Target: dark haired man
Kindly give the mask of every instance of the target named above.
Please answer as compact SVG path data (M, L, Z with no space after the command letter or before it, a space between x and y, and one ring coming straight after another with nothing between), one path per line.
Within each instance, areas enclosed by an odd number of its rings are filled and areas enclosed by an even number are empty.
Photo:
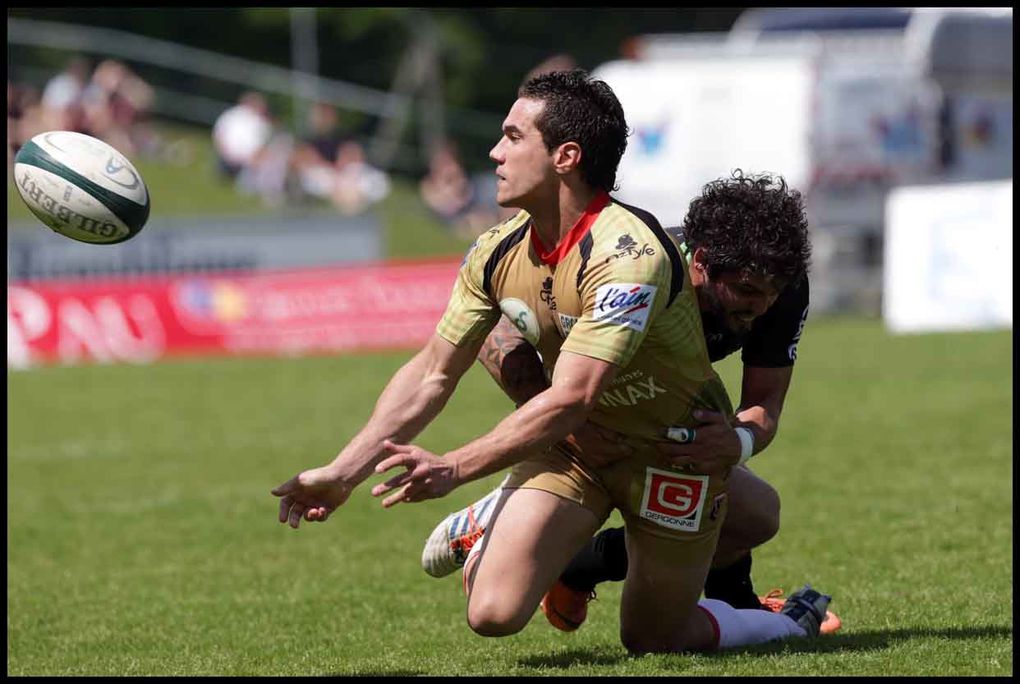
M657 450L671 427L692 428L697 407L732 417L729 399L708 358L697 303L679 247L647 212L622 205L609 198L628 132L621 105L607 85L578 70L541 75L524 83L503 124L503 136L489 155L497 165L497 202L523 211L478 238L461 268L447 310L427 346L397 373L384 390L367 425L329 465L301 473L272 491L281 497L279 519L297 529L301 520L324 521L368 475L402 465L407 470L372 489L385 506L443 496L460 484L515 466L495 505L501 510L465 563L469 626L480 635L501 636L521 631L569 561L616 508L625 518L630 570L625 581L621 613L621 639L634 652L702 650L817 634L829 598L807 587L790 598L780 613L735 609L723 602L698 601L725 514L728 467L711 474L680 474ZM551 383L487 433L442 458L407 443L439 412L502 314L509 317L541 355ZM605 466L562 441L588 420L617 435L632 453ZM614 387L640 386L650 393L642 403L606 404L599 399ZM643 248L633 256L631 242Z
M780 609L784 601L771 597L759 601L750 580L751 550L774 537L779 525L779 499L775 490L743 465L751 454L760 453L774 439L796 357L796 349L808 311L808 282L806 270L810 252L802 199L781 177L746 176L738 170L730 178L710 182L692 202L682 226L668 229L689 261L690 278L698 299L709 356L714 363L741 348L744 365L741 402L735 419L746 431L743 436L719 414L702 411L696 416L701 422L688 442L659 449L677 464L703 472L736 464L728 483L729 508L705 587L706 598L723 600L734 607ZM624 580L628 568L624 529L614 528L601 531L575 557L540 605L551 624L564 631L574 631L586 618L588 603L598 582ZM536 353L514 327L504 320L489 336L478 360L515 402L522 403L547 385ZM472 505L447 517L433 532L423 553L422 564L428 574L441 577L461 566L466 551L481 538L490 519L498 489ZM623 456L626 452L615 453L595 425L587 424L570 437L604 459ZM827 634L840 628L839 618L829 611L820 631ZM753 447L745 456L740 453L748 436Z

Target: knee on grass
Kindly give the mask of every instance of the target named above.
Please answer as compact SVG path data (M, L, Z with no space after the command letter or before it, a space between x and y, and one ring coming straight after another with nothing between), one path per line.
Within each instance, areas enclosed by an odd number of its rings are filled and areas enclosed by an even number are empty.
M628 652L636 655L650 653L686 653L715 651L719 645L711 621L700 611L695 609L684 623L670 628L651 629L647 622L629 623L621 624L620 635L621 643Z
M477 635L494 637L507 636L520 632L528 622L530 615L522 615L522 611L518 610L514 607L496 600L488 600L483 597L473 595L468 603L467 618L470 627Z

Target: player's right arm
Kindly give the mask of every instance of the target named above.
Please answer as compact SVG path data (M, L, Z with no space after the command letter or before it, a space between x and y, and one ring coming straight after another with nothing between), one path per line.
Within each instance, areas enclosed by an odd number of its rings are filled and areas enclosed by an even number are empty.
M474 361L482 340L457 347L436 333L421 351L395 374L382 392L366 425L341 451L330 464L301 472L271 492L280 497L279 520L297 529L302 518L309 521L325 521L334 510L345 502L355 487L372 474L375 466L387 453L383 442L407 443L423 430L439 413L453 392L459 380Z
M420 433L444 406L460 378L472 364L484 339L499 318L499 309L484 286L485 263L503 235L498 229L480 237L472 247L461 266L446 310L434 334L424 348L395 374L381 394L368 422L330 464L301 472L271 492L280 498L279 519L297 529L302 518L308 521L325 521L336 508L344 503L356 486L374 472L374 466L387 454L385 444L404 444Z
M519 408L549 388L542 362L536 350L504 315L485 340L478 355L478 361L505 393ZM620 434L587 421L564 439L565 444L592 466L602 467L633 454L633 447Z

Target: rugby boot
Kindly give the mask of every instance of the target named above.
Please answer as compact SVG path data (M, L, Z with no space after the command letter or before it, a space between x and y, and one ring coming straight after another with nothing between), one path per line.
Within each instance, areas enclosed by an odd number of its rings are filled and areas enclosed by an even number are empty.
M781 597L784 593L782 589L773 589L765 596L759 597L763 608L771 611L775 613L780 613L786 601ZM826 609L825 617L820 626L820 634L831 634L839 630L842 625L841 620L835 613L830 610Z
M588 591L574 590L558 580L543 597L539 606L550 624L563 632L572 632L579 628L587 618L587 603L597 598L594 590Z
M827 607L831 600L831 596L822 594L809 585L805 585L802 589L794 592L787 598L779 612L792 619L807 632L807 636L812 637L818 636L827 613Z
M437 578L446 576L463 566L472 547L479 542L490 522L502 489L502 484L484 497L465 508L449 515L433 529L422 552L421 563L426 573Z

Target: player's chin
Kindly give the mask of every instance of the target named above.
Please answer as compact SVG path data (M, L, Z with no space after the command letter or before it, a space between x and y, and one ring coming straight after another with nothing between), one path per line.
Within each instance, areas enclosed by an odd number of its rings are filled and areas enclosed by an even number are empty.
M506 181L501 180L497 189L495 200L498 205L503 208L518 208L522 198L520 194L512 192L507 185Z

